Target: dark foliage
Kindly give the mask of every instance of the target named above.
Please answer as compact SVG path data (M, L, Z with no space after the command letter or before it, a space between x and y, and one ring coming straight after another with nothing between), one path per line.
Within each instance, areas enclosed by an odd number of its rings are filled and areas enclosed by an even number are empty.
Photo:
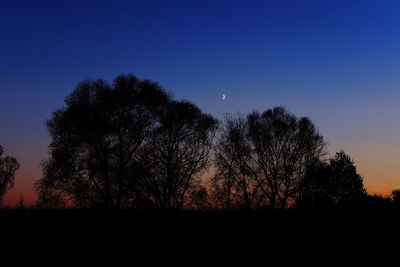
M218 143L216 147L216 160L217 173L213 180L213 186L216 193L217 199L223 200L226 209L232 206L249 208L256 207L286 208L292 205L299 193L299 186L304 177L306 168L313 160L320 159L325 153L325 143L322 136L317 132L315 127L308 118L297 118L281 106L273 109L269 109L261 114L256 111L248 115L246 120L240 117L227 117Z
M317 131L314 125L309 119L304 117L298 118L290 113L282 107L278 107L273 109L268 109L261 114L254 112L248 116L249 138L251 142L254 155L253 157L257 168L255 178L259 186L263 191L268 199L268 203L271 208L279 207L284 208L292 204L295 200L299 192L299 185L303 180L307 166L313 161L321 158L324 154L326 145L322 137Z
M0 205L1 203L3 198L7 191L14 186L15 173L19 169L19 165L18 161L14 158L9 156L2 155L4 154L4 150L2 146L0 146Z
M357 173L355 165L353 161L344 151L339 152L327 162L317 161L313 162L308 166L305 177L301 185L301 193L297 203L298 206L325 207L346 206L358 203L366 196L366 191L364 187L362 177Z
M189 189L201 183L200 176L206 171L209 166L209 154L212 147L212 141L218 124L216 120L210 115L202 113L200 109L188 102L181 102L173 101L166 108L160 118L159 125L156 129L151 138L149 144L141 156L141 161L148 166L146 174L143 178L142 182L142 190L151 201L159 208L175 208L179 209L183 207Z
M43 162L43 177L34 185L38 195L37 208L55 208L148 209L187 209L206 210L211 208L224 209L255 209L298 208L366 207L370 205L385 206L387 201L371 196L367 196L362 177L358 174L353 160L342 151L325 161L326 143L310 119L304 117L298 118L282 107L268 109L261 113L255 111L244 117L240 115L227 115L218 132L217 142L213 142L219 124L217 120L188 101L176 101L155 82L139 80L134 75L121 75L111 84L101 80L81 82L66 100L64 107L54 112L47 125L52 139L49 149L49 158ZM4 181L2 195L12 184L15 171L19 166L11 157L2 158L1 167L9 172L0 176ZM389 206L399 206L400 193L395 189Z
M142 81L131 75L116 77L112 86L102 80L82 82L66 100L66 107L56 111L48 122L48 126L52 140L49 148L51 157L43 163L43 178L36 183L36 189L39 194L37 207L49 207L56 208L68 206L84 208L105 208L109 209L158 207L163 208L182 208L189 188L200 182L196 178L208 168L208 158L217 122L211 115L204 114L199 108L188 102L172 101L170 96L157 84L149 81Z
M142 81L131 75L117 77L112 85L100 80L82 82L65 101L66 106L53 113L52 117L48 122L48 127L52 140L49 148L51 157L43 163L43 178L37 182L36 188L39 193L39 204L43 206L48 205L47 201L49 193L51 202L55 202L56 206L60 206L63 201L78 207L118 208L135 206L142 196L138 186L144 170L140 158L144 147L149 141L153 132L158 125L161 111L170 101L169 95L158 85L149 81Z
M216 206L223 209L246 209L259 208L263 203L265 196L254 177L257 175L256 170L256 165L253 159L252 145L248 137L248 125L246 119L239 115L234 116L226 115L224 123L220 130L220 135L214 149L214 164L216 168L216 173L211 179L211 189L214 201Z

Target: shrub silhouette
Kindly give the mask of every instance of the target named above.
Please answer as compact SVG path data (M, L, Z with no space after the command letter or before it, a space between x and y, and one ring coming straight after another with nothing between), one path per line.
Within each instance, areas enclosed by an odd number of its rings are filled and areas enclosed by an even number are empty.
M315 161L308 167L305 178L302 183L301 188L301 194L297 203L299 206L324 207L331 207L341 205L347 206L360 201L366 196L366 191L364 187L362 177L358 174L353 160L343 151L339 152L327 162Z
M396 189L392 191L391 195L391 199L395 207L400 207L400 189Z

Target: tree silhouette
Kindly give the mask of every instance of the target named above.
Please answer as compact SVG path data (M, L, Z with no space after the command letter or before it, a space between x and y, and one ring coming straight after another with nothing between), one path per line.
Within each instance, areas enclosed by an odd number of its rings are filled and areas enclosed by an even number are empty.
M100 80L81 82L65 101L66 106L54 112L47 124L52 140L49 148L51 157L43 163L43 177L36 184L36 188L39 194L39 199L46 199L43 195L49 192L60 195L79 207L119 208L134 205L140 196L137 186L142 173L142 167L139 159L140 151L148 141L157 124L162 108L171 101L169 96L158 84L148 81L142 81L131 75L121 75L116 78L112 85Z
M210 115L202 113L200 109L191 103L182 101L173 101L167 107L160 117L160 124L154 133L149 144L142 155L142 161L147 163L149 172L144 177L144 191L152 201L160 208L174 208L179 209L183 207L188 189L197 183L199 176L209 167L209 153L212 147L212 141L218 125L217 120Z
M5 156L4 154L4 150L2 146L0 146L0 205L2 201L4 196L8 190L14 186L15 174L18 169L19 169L19 165L18 161L14 158L9 156Z
M331 197L334 203L348 203L354 201L358 198L362 197L366 194L366 190L363 184L363 179L357 172L356 167L353 160L343 151L336 153L334 158L330 160L331 187L332 191L331 193Z
M226 114L224 124L220 131L220 136L214 148L214 164L216 168L216 173L211 179L211 189L213 193L215 204L225 209L238 208L242 208L249 209L257 207L261 201L262 203L263 195L254 178L252 155L251 144L247 137L248 135L248 126L246 120L238 114L237 116L227 115Z
M300 185L300 193L296 205L299 207L306 208L313 207L311 208L322 207L329 207L333 205L329 192L331 191L330 170L329 163L316 159L315 161L310 163L307 167L306 173L304 178Z
M391 198L393 203L396 207L400 207L400 189L397 189L393 190L391 194Z
M357 173L354 161L344 152L342 151L337 153L334 157L330 159L328 163L322 162L315 162L307 168L307 173L301 187L301 195L298 202L300 206L327 206L350 205L361 199L367 194L363 184L363 178Z
M309 119L304 117L299 118L289 113L284 107L275 107L277 108L267 110L261 114L256 111L248 115L247 121L249 129L248 135L252 146L252 153L253 161L256 167L255 172L258 173L254 176L259 186L268 198L270 207L274 208L278 207L285 208L295 200L299 192L299 185L302 181L304 177L306 169L310 162L323 156L325 152L326 145L321 135L319 135L313 124Z
M218 122L213 116L204 113L195 105L187 101L175 101L158 84L145 80L140 80L132 75L122 75L117 77L111 85L102 80L84 81L67 97L64 107L54 112L47 124L52 139L49 148L49 158L43 162L43 177L35 183L35 189L38 193L37 208L60 208L72 206L82 208L138 208L155 207L163 209L180 209L184 208L203 209L212 206L228 209L236 208L251 209L264 207L283 208L293 206L331 206L346 205L366 196L366 191L352 159L342 151L328 161L324 161L326 143L308 118L295 116L281 106L261 112L254 111L245 118L239 115L227 115L219 132L217 142L213 145L213 141L218 128ZM15 159L1 156L4 151L0 148L0 197L13 185L14 175L19 166ZM212 162L215 172L207 185L202 178ZM399 192L393 192L393 201L398 201ZM210 161L210 151L214 148L214 161Z

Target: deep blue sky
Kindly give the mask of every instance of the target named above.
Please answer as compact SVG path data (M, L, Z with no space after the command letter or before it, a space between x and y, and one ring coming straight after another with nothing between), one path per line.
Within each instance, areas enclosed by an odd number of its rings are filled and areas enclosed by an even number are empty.
M111 80L118 74L129 73L158 82L180 99L188 99L219 118L226 112L242 112L282 105L297 115L310 117L330 144L330 152L344 148L355 160L371 191L383 191L400 185L400 167L396 160L400 158L400 108L398 104L400 95L400 1L303 1L299 0L255 1L114 1L34 1L2 0L0 6L0 144L6 147L6 152L18 157L22 165L15 188L8 200L13 203L20 192L28 196L33 182L40 174L38 164L46 155L49 139L44 125L53 110L62 106L64 98L70 93L78 82L87 78L100 78ZM227 101L221 101L221 93L227 94Z

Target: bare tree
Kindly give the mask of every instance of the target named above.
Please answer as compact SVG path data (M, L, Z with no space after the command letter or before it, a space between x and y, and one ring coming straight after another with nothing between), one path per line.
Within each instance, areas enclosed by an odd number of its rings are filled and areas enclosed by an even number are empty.
M252 160L256 168L253 170L258 174L254 176L259 186L268 198L270 207L275 208L279 207L284 208L293 202L298 194L299 190L299 185L304 177L305 173L306 167L311 161L321 158L324 154L326 145L321 134L320 136L311 121L307 118L298 118L290 113L282 107L277 107L265 111L261 114L255 111L247 117L248 129L249 133L248 135L252 148Z
M205 114L197 107L189 102L179 101L175 101L170 104L160 118L160 124L149 144L146 149L142 154L143 158L142 162L147 162L149 172L145 177L143 186L150 199L159 207L165 209L174 208L179 209L183 207L188 190L207 169L209 165L209 153L212 146L212 142L218 123L211 115Z
M14 158L9 156L3 156L4 150L2 146L0 146L0 205L2 201L4 196L7 192L8 190L14 186L15 174L19 167L18 161Z
M248 128L246 120L239 114L235 116L229 115L225 116L224 124L220 131L220 136L214 148L214 164L216 168L216 173L211 179L211 189L213 193L214 199L218 206L225 209L238 208L250 209L258 206L263 201L263 195L254 178L255 174L251 153L251 144L248 139Z

